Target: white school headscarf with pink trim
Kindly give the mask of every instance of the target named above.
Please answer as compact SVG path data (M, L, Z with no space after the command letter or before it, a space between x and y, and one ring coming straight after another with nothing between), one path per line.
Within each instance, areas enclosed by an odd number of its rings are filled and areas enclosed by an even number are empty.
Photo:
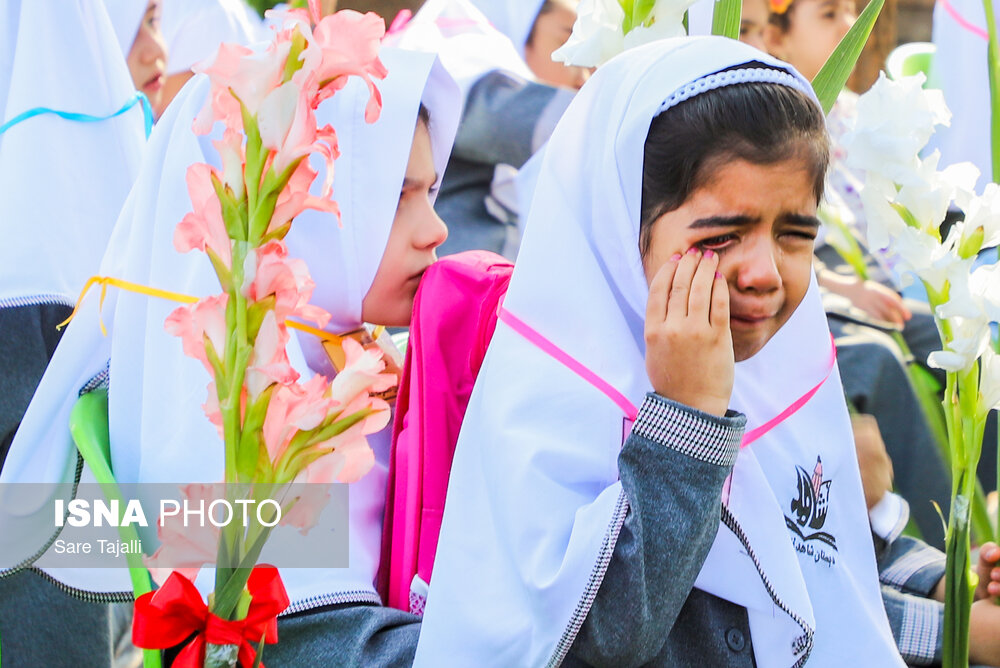
M617 459L622 442L623 410L607 395L500 321L470 401L451 472L448 497L415 666L555 666L564 659L596 593L629 504L618 478ZM798 666L808 654L810 666L902 666L884 612L850 424L838 375L831 367L831 340L815 282L790 320L755 357L737 365L732 407L748 416L748 431L765 424L828 376L802 408L741 451L733 472L726 511L732 515L731 528L722 524L695 586L747 608L756 662L762 668ZM648 289L639 253L639 215L644 144L651 120L664 106L718 86L749 80L777 82L812 94L808 83L789 67L737 41L708 37L661 41L628 51L598 69L567 110L544 152L522 247L504 308L638 406L651 387L645 370L643 328ZM791 506L802 493L800 468L828 503L826 517L801 538L785 525L798 519ZM751 61L765 62L767 69L705 77ZM837 546L822 542L825 533Z
M67 330L26 413L3 468L0 482L53 482L73 479L77 456L68 430L69 414L82 387L101 375L110 358L109 411L112 464L119 483L162 483L215 482L223 477L223 444L202 410L209 377L199 362L182 354L181 341L165 331L164 322L177 303L111 288L101 312L96 294L90 295ZM369 89L356 77L317 109L318 125L333 124L342 154L336 162L333 195L341 208L343 227L331 215L309 210L297 217L286 240L291 256L305 259L317 285L310 302L332 313L331 332L361 326L360 302L371 286L390 233L416 127L420 102L428 106L435 169L442 174L457 127L460 92L433 55L384 48L380 55L390 74L378 84L384 103L379 121L370 125L363 120ZM175 226L191 208L185 180L188 165L198 162L220 164L210 136L195 136L190 128L209 90L207 78L199 75L184 88L156 126L140 174L118 220L100 273L169 291L202 297L221 291L205 254L176 252L173 241ZM373 580L379 562L389 443L378 434L369 439L377 460L371 472L349 488L349 568L281 569L293 612L331 601L379 603ZM12 507L25 512L27 503L5 503L0 497L0 554L31 556L51 534L51 506L40 500L44 517L11 516ZM49 569L58 580L85 591L116 592L131 590L126 569ZM310 339L292 336L287 349L292 364L307 379L310 372L299 343ZM204 591L212 591L211 573L204 569L196 582ZM158 508L158 499L143 497L143 507ZM82 482L94 482L88 467L84 467ZM139 494L153 494L150 484L139 486ZM106 325L110 336L101 336L99 317ZM143 540L155 545L155 535L145 534Z

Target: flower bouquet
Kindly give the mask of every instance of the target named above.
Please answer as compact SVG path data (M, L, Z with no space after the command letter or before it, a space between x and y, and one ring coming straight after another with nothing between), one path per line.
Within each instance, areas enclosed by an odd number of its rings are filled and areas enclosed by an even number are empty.
M952 480L952 505L946 533L947 564L943 666L968 666L969 616L975 583L970 581L970 533L977 482L976 473L988 411L1000 409L1000 357L993 347L991 325L1000 319L1000 265L974 267L978 254L1000 244L1000 187L991 182L979 196L974 190L979 174L974 165L963 163L938 170L938 152L923 158L919 155L931 136L935 125L949 123L950 114L939 91L923 91L923 74L893 82L883 77L859 100L856 126L846 139L848 165L867 172L862 198L870 247L891 252L905 281L917 277L926 289L942 342L942 350L932 353L927 363L946 372L947 381L943 400ZM944 232L941 226L950 207L963 210L965 219Z
M266 49L258 51L224 43L212 61L197 68L212 82L209 97L194 123L194 132L205 135L220 121L225 131L216 145L223 168L194 163L187 171L187 184L193 208L176 227L174 240L177 251L201 250L213 265L222 292L174 310L165 328L182 339L184 354L199 360L211 376L204 411L217 428L225 448L224 481L218 485L189 485L182 490L187 500L223 499L229 507L256 508L257 512L244 513L244 521L193 528L160 520L158 532L162 547L144 561L161 588L136 600L133 640L142 648L169 648L191 638L174 662L180 666L259 666L263 645L277 641L276 617L289 603L276 569L257 564L272 529L280 521L308 530L325 502L292 483L351 482L366 474L375 460L364 436L382 428L389 419L388 404L373 395L395 385L396 376L385 373L381 355L347 339L341 342L347 366L331 381L317 375L302 383L286 352L292 326L335 339L298 321L307 320L322 328L331 316L309 303L314 286L304 261L289 257L284 240L296 215L308 208L339 215L331 193L337 145L334 127L319 127L314 113L319 104L345 86L350 75L363 78L370 91L364 118L371 123L380 116L381 98L373 80L387 75L377 53L385 27L380 16L345 11L321 18L317 1L311 1L309 10L290 10ZM192 581L206 562L215 566L214 591L204 603ZM309 193L319 173L309 158L320 157L326 169L319 196Z

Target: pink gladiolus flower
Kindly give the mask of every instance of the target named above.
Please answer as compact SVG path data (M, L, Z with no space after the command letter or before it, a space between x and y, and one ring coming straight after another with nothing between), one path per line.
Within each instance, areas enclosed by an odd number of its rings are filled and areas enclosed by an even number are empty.
M280 174L294 161L312 152L317 133L316 120L308 91L300 88L294 82L289 81L271 92L263 101L258 112L258 122L263 147L276 152L272 165L276 172Z
M212 142L220 156L223 168L222 179L223 183L232 189L237 200L244 198L244 179L245 155L243 144L243 134L235 130L227 128L224 133L222 140Z
M326 82L320 91L316 104L345 86L348 75L357 75L365 81L370 91L370 98L366 107L365 120L370 123L378 118L381 108L381 96L372 79L384 79L388 71L377 55L385 29L384 19L371 12L364 14L350 10L343 10L334 14L324 17L313 30L313 35L322 50L323 58L315 73L321 83Z
M222 120L230 130L243 130L240 100L251 115L256 115L261 104L268 94L280 85L286 60L289 53L291 44L289 39L280 39L280 35L264 52L256 52L242 46L225 43L221 45L214 59L209 63L200 63L193 67L194 71L208 75L212 82L211 93L204 106L194 121L193 130L199 134L207 134L216 120Z
M306 535L311 528L315 526L323 510L328 505L330 497L330 485L313 484L309 485L297 484L304 482L304 478L294 480L293 489L298 492L295 503L290 507L284 507L280 524L298 527L302 535Z
M331 395L339 404L348 406L361 394L382 392L396 385L397 379L394 374L383 373L385 366L381 351L373 349L365 350L358 342L351 339L344 339L342 344L345 355L345 368L336 375L331 385Z
M192 204L192 209L175 228L174 241L175 248L180 252L187 252L193 249L204 251L211 249L220 259L227 268L232 266L231 244L222 215L221 206L211 181L211 175L219 175L215 169L205 163L197 163L190 166L185 174L189 194Z
M308 304L315 286L308 272L307 266L302 259L289 259L286 245L281 241L273 240L261 247L256 254L257 262L253 280L246 291L247 297L254 301L259 301L273 294L275 298L275 314L280 321L289 317L294 316L314 322L323 328L332 316L319 307Z
M220 439L224 439L223 419L218 399L217 387L214 381L208 383L206 402L202 406L203 410L211 423L215 425Z
M176 570L193 582L204 564L215 564L220 531L210 521L191 523L185 527L183 514L162 516L157 523L157 534L161 544L152 556L143 556L143 561L155 581L162 585L171 572ZM218 498L224 498L224 485L220 483L210 484L192 483L181 488L180 495L192 507L197 507L203 502L206 510L211 501Z
M170 314L165 323L166 332L182 338L183 353L202 362L208 372L214 375L214 371L207 358L205 346L206 336L220 358L224 357L226 337L226 319L225 315L228 295L224 293L205 298L193 304L179 307Z
M329 386L324 376L316 375L304 384L284 385L275 389L269 403L262 430L262 435L272 461L276 461L282 456L295 433L314 429L320 425L337 403L329 397Z
M333 177L333 162L339 155L335 134L331 126L328 125L317 131L317 141L312 145L311 151L322 154L326 164L324 180L320 194L314 197L310 192L310 187L317 174L308 160L303 160L293 173L287 185L279 196L268 230L269 233L287 223L307 208L334 214L340 221L340 213L338 205L331 197Z
M388 404L381 399L370 397L366 393L357 397L343 409L342 416L346 417L365 409L371 409L375 412L335 437L313 446L316 450L333 450L311 463L302 473L304 482L315 483L328 483L334 481L345 483L355 482L368 473L374 464L374 454L368 444L366 436L382 430L388 423L390 412Z
M245 383L250 399L254 400L269 386L274 382L285 385L295 382L300 375L291 367L286 350L289 335L285 326L278 323L274 311L268 311L264 317L255 341L252 355L246 372Z

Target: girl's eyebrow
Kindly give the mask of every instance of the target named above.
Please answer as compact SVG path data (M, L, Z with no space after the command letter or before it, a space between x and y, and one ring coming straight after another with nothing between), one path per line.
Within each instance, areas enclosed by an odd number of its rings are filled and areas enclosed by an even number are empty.
M711 216L698 219L689 224L688 229L723 228L738 227L750 225L759 221L758 217L746 215L723 216ZM787 224L814 229L818 229L820 225L819 219L814 216L795 213L787 213L780 216L780 220Z
M747 215L735 215L731 216L712 216L698 219L689 224L688 229L694 229L747 226L754 223L760 219Z
M783 222L796 226L805 227L814 230L818 230L821 224L819 220L816 216L807 215L792 213L783 215L782 218Z

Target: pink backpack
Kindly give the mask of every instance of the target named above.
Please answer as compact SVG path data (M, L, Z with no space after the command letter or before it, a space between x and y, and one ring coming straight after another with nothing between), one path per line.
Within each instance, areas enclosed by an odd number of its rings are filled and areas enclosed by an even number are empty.
M497 323L498 307L507 289L514 265L500 256L486 251L471 251L443 258L428 269L421 281L414 302L409 340L395 408L378 588L384 602L391 607L422 614L426 589L431 577L455 447L470 395Z

